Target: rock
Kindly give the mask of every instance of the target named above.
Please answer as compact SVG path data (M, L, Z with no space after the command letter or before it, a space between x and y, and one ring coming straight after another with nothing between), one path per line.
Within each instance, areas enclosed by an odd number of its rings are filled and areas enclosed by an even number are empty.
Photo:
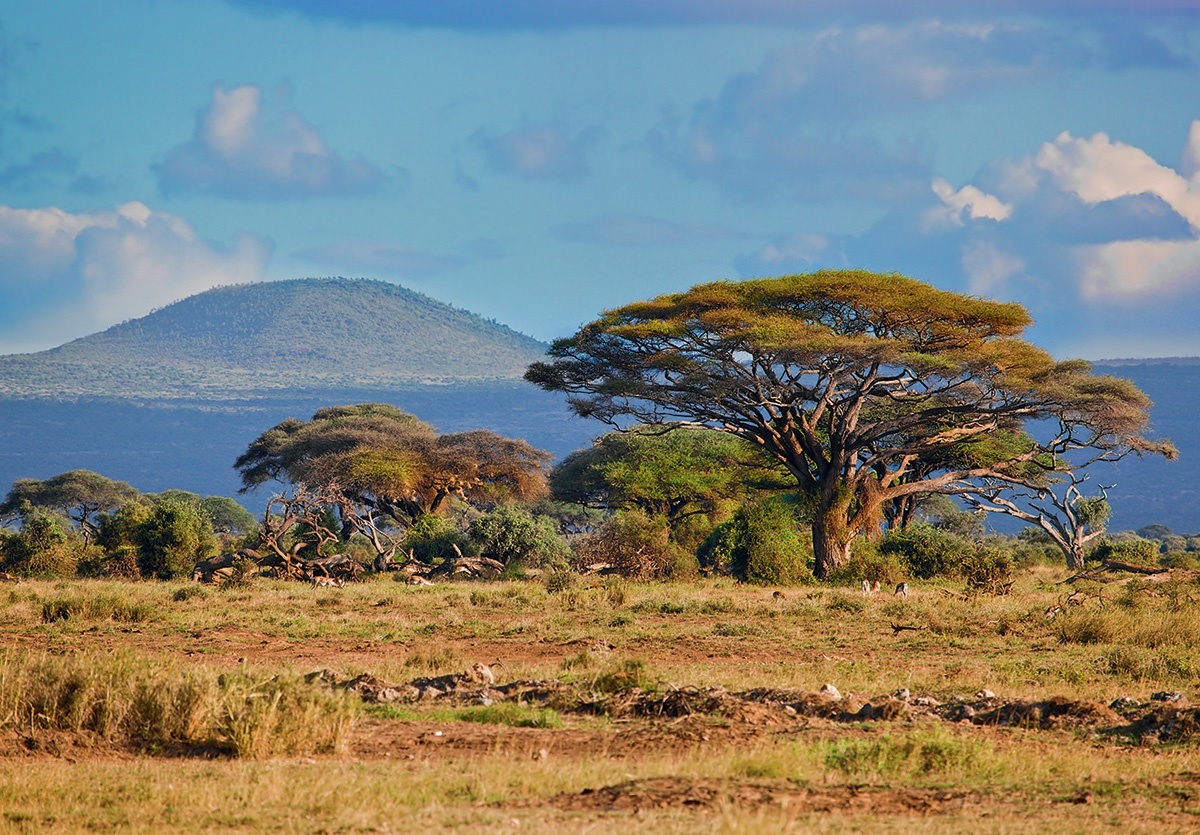
M1141 706L1137 700L1127 696L1121 696L1109 704L1110 709L1117 711L1127 710Z
M910 703L915 706L931 709L940 707L941 703L937 700L931 697L925 696L918 696L920 697L912 698Z
M495 683L495 678L490 666L481 662L476 662L466 671L466 675L472 682L487 686Z
M977 692L974 696L978 699L986 700L995 698L996 694L992 691L986 688Z
M821 687L819 692L824 695L836 700L840 700L842 697L840 692L834 685L827 683Z
M909 688L902 688L895 692L894 697L900 700L905 702L909 701L911 694Z

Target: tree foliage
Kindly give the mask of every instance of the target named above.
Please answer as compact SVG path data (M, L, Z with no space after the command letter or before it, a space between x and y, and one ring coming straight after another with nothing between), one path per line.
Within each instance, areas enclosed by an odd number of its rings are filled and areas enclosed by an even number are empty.
M26 478L15 482L0 508L0 517L14 514L19 515L22 504L27 503L32 507L56 511L68 516L78 527L86 541L91 541L97 533L96 516L111 511L130 501L136 500L141 493L127 483L113 480L89 470L77 469L42 480Z
M332 488L366 510L359 514L382 513L403 529L424 515L438 512L452 496L479 505L538 498L546 493L545 478L549 455L520 440L510 439L485 430L438 435L428 423L387 404L370 403L321 409L307 423L291 418L264 432L234 464L241 473L244 493L270 480Z
M716 282L612 310L551 346L550 361L532 364L525 378L548 390L567 392L574 411L612 424L685 422L733 433L762 448L785 466L814 509L812 523L816 575L822 578L848 558L852 539L878 530L886 507L913 495L972 492L986 478L1027 478L1034 467L1053 466L1067 453L1081 448L1174 454L1173 446L1143 438L1150 402L1127 380L1093 375L1083 361L1059 362L1019 337L1030 320L1023 307L945 292L908 277L853 271L822 272L739 282ZM1036 440L1023 430L1034 421L1050 421L1058 430L1050 439ZM1017 445L998 455L994 439L1007 432Z
M589 448L572 453L551 472L550 485L554 499L608 509L638 508L650 514L664 516L673 528L685 517L714 513L726 502L748 498L758 493L788 489L790 479L778 463L741 438L709 429L677 428L666 430L644 428L604 435Z

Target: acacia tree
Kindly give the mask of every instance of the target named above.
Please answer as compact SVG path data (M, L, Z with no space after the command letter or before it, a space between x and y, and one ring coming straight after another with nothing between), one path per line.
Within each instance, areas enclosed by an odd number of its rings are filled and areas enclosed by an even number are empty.
M740 438L714 430L683 427L666 430L611 432L598 439L592 447L569 454L551 473L550 486L554 499L605 509L637 507L650 514L664 516L672 528L689 516L714 513L722 503L760 492L776 492L788 488L790 478L774 459Z
M485 430L439 435L429 425L391 405L370 403L320 409L309 422L287 419L256 438L234 465L241 473L244 493L272 479L324 489L333 488L356 506L353 516L362 519L384 516L403 529L426 513L437 513L451 496L479 505L544 496L546 471L550 456L521 440L507 438ZM355 532L349 516L343 514L343 536Z
M0 516L18 513L24 501L33 507L59 511L76 523L86 542L92 541L98 533L96 518L100 513L109 512L140 496L140 492L127 483L113 480L89 470L77 469L42 480L26 478L17 480L0 506Z
M720 429L753 442L786 466L811 507L816 576L823 578L849 557L850 542L862 532L876 533L886 504L915 494L977 492L981 479L1020 472L1031 462L1088 446L1171 453L1173 447L1143 438L1150 402L1129 381L1093 375L1084 361L1057 363L1046 352L1018 338L1031 319L1023 307L946 292L907 277L856 271L824 272L738 282L716 282L615 309L550 347L551 361L532 364L525 378L547 390L567 392L574 411L616 426L631 421L653 424L678 421ZM943 454L953 447L962 452L999 431L1018 431L1031 422L1048 420L1060 429L1053 438L1026 443L1003 457Z

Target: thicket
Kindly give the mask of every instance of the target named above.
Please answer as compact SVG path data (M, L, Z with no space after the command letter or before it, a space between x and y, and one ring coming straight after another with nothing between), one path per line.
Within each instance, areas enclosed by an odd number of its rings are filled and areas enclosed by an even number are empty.
M21 576L46 578L79 576L136 579L174 579L189 576L196 563L216 553L220 545L211 521L198 501L187 498L191 493L162 498L140 497L98 517L98 534L94 544L88 543L82 533L59 513L23 505L19 513L19 528L0 532L0 565L5 571Z
M735 506L724 519L697 515L707 534L698 545L684 544L667 515L632 507L608 513L550 500L480 509L454 502L441 514L425 514L405 531L391 531L394 540L410 557L429 565L460 557L485 557L506 566L509 578L544 572L561 582L573 572L599 572L639 579L690 580L703 574L731 576L750 584L786 586L813 582L813 555L804 506L781 496L759 494ZM44 578L87 577L172 580L190 576L196 563L216 554L256 545L257 520L231 500L175 491L142 496L96 518L96 534L90 543L76 522L59 512L23 503L8 528L0 528L0 569L15 575ZM1064 555L1042 531L1030 526L1014 537L986 533L983 516L944 502L931 502L906 526L854 541L850 559L828 578L835 583L858 585L862 580L888 588L899 582L952 578L977 591L1003 593L1019 570L1038 564L1062 565ZM1159 524L1138 530L1113 532L1098 541L1086 556L1088 565L1109 561L1145 566L1200 568L1200 535L1180 535ZM369 572L377 550L360 534L347 541L332 541L306 557L348 554ZM245 582L258 574L258 566L248 562L237 573ZM336 531L340 520L331 508L324 523Z

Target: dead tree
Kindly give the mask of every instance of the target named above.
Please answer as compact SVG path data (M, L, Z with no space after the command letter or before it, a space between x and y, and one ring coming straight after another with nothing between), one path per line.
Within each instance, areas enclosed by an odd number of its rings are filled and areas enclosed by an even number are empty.
M975 508L1011 516L1037 526L1047 534L1054 543L1065 555L1068 568L1074 571L1082 570L1087 546L1104 534L1111 511L1107 498L1107 492L1112 486L1098 485L1099 495L1085 498L1079 488L1087 479L1086 475L1070 472L1064 485L1023 486L1010 495L1003 495L1002 489L1013 490L1011 483L975 496L964 496L965 501Z

